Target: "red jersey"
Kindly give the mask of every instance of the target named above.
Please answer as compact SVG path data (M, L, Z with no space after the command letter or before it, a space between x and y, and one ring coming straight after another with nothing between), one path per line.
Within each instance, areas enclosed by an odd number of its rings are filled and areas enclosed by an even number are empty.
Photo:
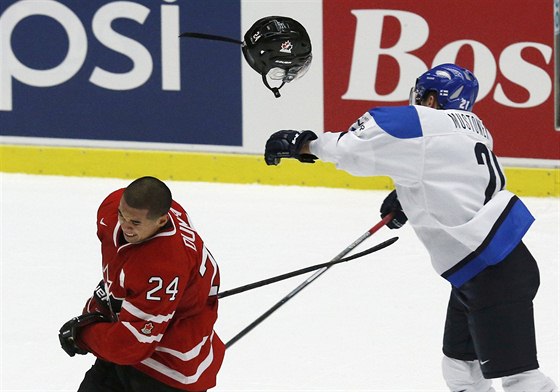
M103 360L123 365L130 365L160 381L176 388L192 391L206 390L215 386L217 374L224 357L225 346L213 329L217 319L219 276L218 266L193 227L185 210L173 200L167 225L151 238L140 243L132 244L125 241L118 220L118 206L124 189L111 193L99 207L97 219L98 236L101 242L103 277L109 295L122 302L117 322L111 323L96 323L85 327L80 331L79 344Z

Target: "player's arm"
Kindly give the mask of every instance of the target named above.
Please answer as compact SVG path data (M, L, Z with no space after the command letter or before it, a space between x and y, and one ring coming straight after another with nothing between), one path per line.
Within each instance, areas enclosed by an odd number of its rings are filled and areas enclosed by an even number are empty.
M383 111L379 114L373 110L361 116L346 132L325 132L318 135L313 134L314 138L306 138L303 132L299 136L296 131L278 131L270 137L265 147L265 160L268 165L277 165L281 158L295 158L301 161L300 156L317 158L323 161L333 163L340 169L357 176L371 176L386 175L403 182L408 181L413 182L418 180L422 169L423 140L420 132L411 137L410 132L406 132L407 123L399 122L401 111ZM379 118L373 118L376 113ZM409 115L416 115L415 112ZM383 128L380 123L387 128Z
M108 361L124 365L137 363L149 357L164 335L168 326L176 311L179 301L187 287L187 277L183 274L168 270L160 270L151 275L149 266L137 265L134 271L126 271L125 283L127 292L131 293L123 300L118 322L108 324L94 324L84 327L77 336L78 344L88 351ZM155 259L151 259L152 265L163 265Z
M81 329L90 324L101 322L113 322L117 320L119 309L120 311L121 301L110 299L103 280L101 280L93 291L93 295L87 300L81 315L74 317L63 325L59 331L59 340L63 349L68 355L73 356L76 354L86 355L88 351L78 344L77 337Z
M84 349L78 342L77 337L81 329L94 323L110 322L110 319L100 313L87 313L73 318L65 323L59 330L59 340L62 348L68 355L72 357L76 354L84 355L88 353L88 350Z
M323 156L318 156L312 145L327 139L329 144L335 146L342 137L347 134L347 131L343 132L333 132L323 133L318 136L312 131L308 130L304 131L286 130L282 130L276 132L270 136L265 146L265 160L268 165L279 165L281 158L294 158L305 163L313 163L317 159L325 160ZM354 131L359 128L364 129L363 115L357 122L350 127L349 131Z

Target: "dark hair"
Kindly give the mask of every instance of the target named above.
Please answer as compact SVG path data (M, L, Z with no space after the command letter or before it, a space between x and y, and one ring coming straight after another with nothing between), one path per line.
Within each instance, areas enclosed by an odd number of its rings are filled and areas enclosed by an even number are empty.
M136 179L124 191L123 196L126 203L131 207L137 209L147 209L148 213L147 217L150 219L156 219L168 213L171 206L172 196L170 189L160 180L154 177L147 176Z

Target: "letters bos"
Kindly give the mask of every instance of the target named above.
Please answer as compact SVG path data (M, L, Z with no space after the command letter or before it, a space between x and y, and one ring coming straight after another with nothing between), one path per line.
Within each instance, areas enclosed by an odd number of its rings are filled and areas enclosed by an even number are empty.
M497 59L489 48L484 43L470 39L455 40L440 48L432 60L432 64L428 65L413 52L426 44L430 37L430 25L422 16L408 11L381 9L355 9L350 11L356 20L356 29L348 87L342 99L394 102L407 100L412 81L405 76L419 75L435 65L448 62L455 62L460 49L465 46L470 46L474 59L474 71L480 83L478 102L487 96L495 85L498 69L505 78L528 91L528 98L523 102L516 102L508 96L500 83L496 83L493 99L504 106L519 108L535 107L545 102L550 96L552 89L552 79L545 70L525 60L522 55L524 49L531 48L537 51L548 65L552 58L552 47L538 42L516 42L505 47L500 53L496 53ZM396 61L400 70L400 75L397 86L388 94L379 94L375 89L379 59L382 55L390 57ZM390 47L382 47L381 43L384 26L387 17L396 18L402 30L396 43ZM469 21L465 20L464 28L468 30Z

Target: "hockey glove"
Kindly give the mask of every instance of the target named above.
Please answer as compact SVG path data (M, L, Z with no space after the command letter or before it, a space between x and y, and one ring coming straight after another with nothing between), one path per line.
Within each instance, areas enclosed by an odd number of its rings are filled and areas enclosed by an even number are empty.
M381 206L380 211L381 218L383 218L389 214L394 213L393 219L385 225L391 229L399 229L407 222L408 218L403 211L400 203L397 197L396 190L393 190L384 200Z
M110 298L106 290L105 284L103 280L101 280L95 289L91 298L87 302L83 310L83 314L88 313L93 313L98 312L112 319L112 321L116 321L119 312L122 304L122 301L114 298Z
M84 314L73 318L64 324L59 331L59 340L62 348L68 355L72 357L76 354L84 355L88 353L88 352L77 345L76 340L79 328L98 322L108 322L111 320L100 313L92 313L88 314Z
M304 144L312 140L317 139L317 135L313 132L308 130L302 132L290 130L281 130L271 135L266 144L264 157L267 165L279 165L281 158L294 158L304 163L313 163L318 158L311 154L299 154Z

